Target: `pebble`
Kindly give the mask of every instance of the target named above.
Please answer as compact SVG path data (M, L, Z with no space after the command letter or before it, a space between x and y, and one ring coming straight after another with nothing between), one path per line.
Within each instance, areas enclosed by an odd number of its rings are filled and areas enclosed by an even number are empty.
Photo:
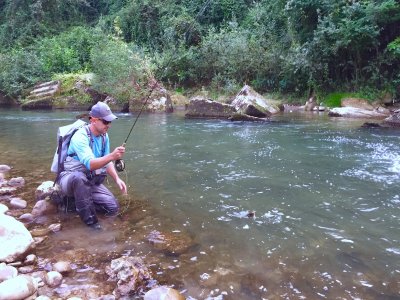
M34 270L35 269L34 266L21 266L23 267L19 267L18 270L19 273L24 274L32 273Z
M59 261L53 265L53 270L63 274L66 273L70 272L72 270L70 262L66 261Z
M60 223L57 223L49 225L48 229L51 231L55 233L60 231L61 229L61 225Z
M25 223L29 223L33 222L34 218L34 216L30 213L26 213L22 215L19 218L19 220Z
M63 275L56 271L49 271L45 276L45 280L47 285L51 287L55 287L60 285L62 283Z
M26 265L31 265L36 264L37 260L37 256L34 254L30 254L25 258L24 263Z
M19 209L23 209L27 207L27 201L24 200L19 198L11 198L10 202L10 206L13 208Z
M12 187L21 187L25 185L25 181L23 177L14 177L16 178L12 178L8 181L8 185Z
M7 165L0 165L0 171L1 173L5 173L9 171L10 169L11 171L11 167Z

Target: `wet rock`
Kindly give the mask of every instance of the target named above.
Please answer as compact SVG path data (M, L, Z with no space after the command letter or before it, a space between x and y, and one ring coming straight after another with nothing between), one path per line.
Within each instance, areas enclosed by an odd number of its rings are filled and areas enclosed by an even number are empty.
M16 188L12 187L1 187L0 190L0 195L9 195L13 194L16 190Z
M28 251L33 245L33 239L30 233L22 223L9 216L0 214L0 261L8 262L12 262L18 259L22 255Z
M0 266L0 282L16 277L18 274L18 272L16 268L12 266L9 266L4 263L1 263Z
M30 213L26 213L22 215L19 218L20 221L25 223L29 223L33 222L34 218L34 216Z
M24 265L33 265L37 263L37 259L38 260L36 255L34 254L30 254L27 256L26 257L24 261Z
M20 198L11 198L10 201L10 207L17 209L23 209L27 207L27 201L24 200Z
M36 227L30 230L32 236L34 237L38 237L45 236L50 232L48 228L44 227Z
M368 110L359 108L351 107L337 107L332 109L331 109L328 114L329 116L334 117L340 117L361 118L367 118L382 119L387 117L389 115L382 113L381 113L375 110Z
M386 118L383 123L388 125L391 126L396 127L400 127L400 109L393 111L393 114Z
M34 266L25 266L18 268L18 272L22 274L27 274L31 273L35 270Z
M195 97L190 99L190 100L185 117L190 118L223 118L227 119L228 118L235 113L236 113L236 109L232 105L221 103L200 97Z
M6 205L2 204L0 204L0 214L5 214L9 209Z
M5 164L1 165L0 166L0 173L5 173L11 170L11 167L7 165L3 165Z
M148 283L152 278L150 272L139 257L123 257L116 259L112 260L110 266L106 266L106 272L109 276L109 280L117 281L117 286L114 290L113 293L116 298L124 297L132 293L138 292L146 287Z
M19 275L19 276L12 278L0 283L0 300L11 300L24 299L30 296L35 294L37 290L37 283L32 277L25 275Z
M278 107L269 103L267 99L266 99L261 95L256 92L249 86L245 85L240 91L232 102L231 105L240 113L248 115L255 117L264 118L277 113L280 111Z
M15 177L17 178L13 178L8 181L8 185L12 187L21 187L25 185L25 181L23 177Z
M48 286L53 287L59 286L62 282L63 277L59 272L55 271L49 271L45 276L45 281Z
M49 201L45 200L40 200L39 199L33 208L32 213L33 216L36 217L49 214L53 214L57 212L57 208L54 204Z
M71 264L70 262L66 261L59 261L53 265L53 270L63 274L68 273L71 271L72 271Z
M52 232L54 232L55 233L60 231L61 229L61 225L60 223L57 223L49 225L48 229Z
M36 201L43 200L47 198L48 197L50 198L52 193L58 191L58 187L57 185L53 186L55 182L51 181L45 181L36 189L35 193Z
M188 251L193 245L192 239L188 235L181 232L164 232L162 233L156 230L154 230L147 236L147 240L157 249L171 255L180 255Z
M157 288L156 288L149 291L144 295L144 300L157 300L161 299L170 300L185 300L186 298L176 290L168 287L162 286Z

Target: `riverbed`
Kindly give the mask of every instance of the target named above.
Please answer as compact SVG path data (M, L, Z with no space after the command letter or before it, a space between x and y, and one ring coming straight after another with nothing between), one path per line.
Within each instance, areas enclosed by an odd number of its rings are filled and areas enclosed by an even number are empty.
M223 120L184 119L183 111L171 114L142 114L126 145L126 171L119 175L128 185L129 196L123 197L113 188L120 200L122 213L116 220L102 219L106 231L97 235L90 233L74 214L62 215L63 231L49 238L48 247L37 251L62 251L63 241L68 241L66 248L83 248L96 255L98 261L106 261L110 254L138 254L150 263L155 280L181 290L188 299L310 299L400 299L400 199L398 186L400 182L400 131L386 128L364 129L360 127L365 120L330 118L325 113L289 113L277 116L269 123L232 122ZM15 167L13 175L23 176L28 184L22 193L27 201L41 182L55 179L49 168L55 149L57 127L73 122L78 112L42 111L27 112L2 109L0 113L0 163ZM182 234L190 238L192 246L184 252L175 255L159 251L146 242L146 236L153 231ZM131 114L120 114L109 131L112 147L123 144L134 119ZM78 284L91 285L94 276L81 274L102 273L94 266L87 266L88 270L80 272Z

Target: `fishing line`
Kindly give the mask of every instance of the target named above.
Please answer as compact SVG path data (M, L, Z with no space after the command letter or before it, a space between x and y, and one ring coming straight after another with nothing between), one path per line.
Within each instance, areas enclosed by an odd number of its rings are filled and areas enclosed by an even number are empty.
M150 91L147 96L132 126L131 127L129 132L127 136L122 145L122 147L125 147L128 140L130 136L132 131L138 120L152 93L157 86L157 82L154 82L154 83L151 87ZM115 167L118 172L121 172L125 170L125 163L123 159L118 159L114 161ZM195 20L201 16L202 15L203 15L208 5L210 4L211 0L207 0L201 8L198 13L194 19ZM183 37L184 36L186 40L188 40L190 36L186 37L188 32L192 29L194 23L191 23L190 25L184 33ZM168 68L168 67L171 62L174 56L170 56L169 60L168 60L164 69L164 73Z

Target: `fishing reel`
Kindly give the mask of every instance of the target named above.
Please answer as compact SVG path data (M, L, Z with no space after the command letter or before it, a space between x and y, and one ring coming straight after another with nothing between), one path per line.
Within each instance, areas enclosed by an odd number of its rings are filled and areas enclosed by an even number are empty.
M125 170L125 163L123 159L117 159L119 160L115 160L114 165L115 163L115 167L118 172L121 172Z

